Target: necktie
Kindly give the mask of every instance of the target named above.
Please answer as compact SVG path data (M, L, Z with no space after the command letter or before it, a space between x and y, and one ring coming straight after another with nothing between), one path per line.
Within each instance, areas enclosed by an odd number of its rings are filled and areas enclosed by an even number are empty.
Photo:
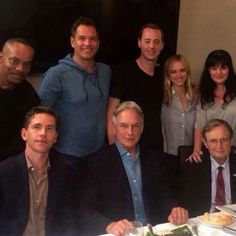
M218 168L218 173L216 183L216 190L215 205L217 205L221 206L225 204L225 189L223 176L222 172L223 168L224 167L220 166Z

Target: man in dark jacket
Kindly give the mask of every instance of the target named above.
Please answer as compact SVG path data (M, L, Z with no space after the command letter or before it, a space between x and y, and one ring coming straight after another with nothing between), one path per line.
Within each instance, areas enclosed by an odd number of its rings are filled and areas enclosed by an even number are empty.
M207 123L203 130L203 141L207 149L203 150L202 163L196 163L184 162L181 173L182 175L181 181L182 185L182 189L180 195L181 200L183 204L189 211L191 217L193 217L204 214L206 212L211 212L215 211L215 206L221 204L230 204L236 201L236 179L236 156L234 152L231 152L231 143L233 135L232 129L228 123L222 120L214 119ZM222 190L218 191L223 192L222 201L218 201L217 186L218 186L217 181L220 167L222 169L223 181L224 182Z
M83 217L85 229L82 235L95 235L107 232L118 236L123 235L125 228L131 225L130 221L135 220L141 221L144 224L148 223L156 224L168 220L173 223L178 224L184 223L188 219L188 214L186 210L177 206L168 188L168 183L163 174L163 166L160 154L139 148L138 142L142 133L143 127L143 114L141 109L135 102L129 101L120 104L115 110L113 116L113 130L116 143L103 149L94 155L91 160L91 165L89 165L91 173L88 185L88 193L84 199L82 206Z
M39 236L43 235L54 236L66 235L71 236L76 234L73 227L74 215L73 195L74 187L73 181L74 177L70 169L53 154L49 152L51 148L57 139L58 123L56 115L51 109L44 107L35 107L27 113L23 128L21 132L22 137L26 144L25 152L13 157L9 158L0 164L0 235L9 236L17 235L30 236Z

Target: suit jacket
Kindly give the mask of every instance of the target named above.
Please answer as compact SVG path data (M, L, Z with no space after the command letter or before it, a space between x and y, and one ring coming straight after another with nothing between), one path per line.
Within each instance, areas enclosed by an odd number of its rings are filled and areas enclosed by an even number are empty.
M101 150L91 158L89 167L90 169L90 174L88 186L88 191L82 204L83 220L83 224L85 228L83 235L95 235L104 233L107 225L114 221L123 219L134 220L134 211L131 191L127 175L123 163L116 145L112 145ZM171 209L176 205L171 193L169 191L169 185L162 170L163 166L162 161L162 154L150 151L146 151L140 150L141 164L142 188L143 197L146 214L149 222L155 224L166 221Z
M28 171L24 153L22 153L5 161L0 164L0 235L9 236L18 236L22 235L27 224L29 215L29 194ZM73 205L72 194L71 190L73 190L73 176L70 170L54 155L50 155L50 166L48 174L48 193L46 213L45 234L50 236L67 235L73 235L73 213L72 209Z
M204 214L206 212L208 212L211 206L211 163L210 156L208 151L204 151L201 164L185 162L182 167L181 174L181 184L182 186L180 196L180 200L185 208L189 211L191 217L193 217ZM236 154L231 153L229 157L230 173L231 197L232 202L235 203L236 201L236 175L235 177L236 171Z

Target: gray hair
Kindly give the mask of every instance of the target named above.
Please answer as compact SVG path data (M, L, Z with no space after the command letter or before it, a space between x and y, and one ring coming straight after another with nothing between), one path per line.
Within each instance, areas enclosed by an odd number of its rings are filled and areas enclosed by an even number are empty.
M140 106L136 103L132 101L127 101L123 102L117 105L113 113L112 120L113 123L117 122L116 121L117 116L122 112L126 110L134 110L140 117L143 124L144 120L144 115L142 110Z
M230 135L230 139L232 139L233 135L233 131L231 127L226 121L219 119L213 119L209 121L208 121L206 125L204 127L202 131L203 138L205 139L206 137L206 133L210 132L212 130L216 127L222 126L226 128L228 131Z

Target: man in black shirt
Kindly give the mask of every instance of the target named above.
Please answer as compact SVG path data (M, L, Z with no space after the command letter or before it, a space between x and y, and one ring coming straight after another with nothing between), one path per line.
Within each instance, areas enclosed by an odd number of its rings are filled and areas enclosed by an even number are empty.
M115 141L112 132L112 114L116 106L121 102L129 100L134 101L140 105L144 113L145 121L145 125L142 137L140 141L141 146L142 146L162 151L163 145L161 130L161 126L160 115L163 96L163 88L162 67L157 62L159 56L164 46L164 36L160 27L153 24L148 24L142 27L138 40L138 45L141 52L139 58L132 62L120 65L113 71L107 117L107 128L109 145Z
M13 38L6 41L0 53L0 161L23 150L24 146L20 136L20 132L25 114L34 106L39 105L40 100L35 90L25 79L30 70L34 54L34 50L27 40L19 38Z

